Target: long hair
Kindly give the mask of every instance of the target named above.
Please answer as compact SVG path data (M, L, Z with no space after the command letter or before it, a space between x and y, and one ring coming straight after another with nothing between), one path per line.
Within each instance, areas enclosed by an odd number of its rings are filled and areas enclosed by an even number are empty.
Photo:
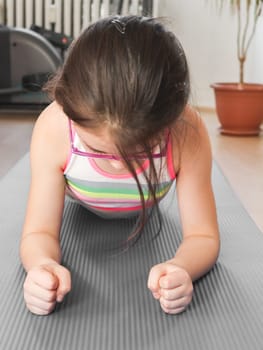
M81 126L89 129L107 126L113 137L115 144L127 167L133 176L137 184L143 209L140 222L130 237L130 241L134 242L139 238L147 218L147 201L153 201L158 208L156 194L159 178L159 169L155 169L153 159L151 155L151 140L160 140L165 130L171 127L181 115L187 103L189 95L189 74L187 62L182 46L173 33L167 29L156 19L136 16L107 17L98 21L86 28L72 45L62 68L48 85L53 97L62 107L66 115ZM136 168L127 155L133 147L140 145L150 160L150 170L148 174L144 173L147 182L150 195L146 199L136 173ZM135 166L141 166L138 159Z

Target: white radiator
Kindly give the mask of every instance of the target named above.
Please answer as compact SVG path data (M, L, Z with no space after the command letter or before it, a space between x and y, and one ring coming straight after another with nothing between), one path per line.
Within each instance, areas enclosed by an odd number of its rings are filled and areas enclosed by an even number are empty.
M33 24L75 37L79 34L82 28L102 17L117 13L126 14L141 14L145 13L144 7L146 6L150 15L156 16L157 12L158 0L151 1L141 0L125 0L121 1L115 0L0 0L0 23L12 27L20 27L29 28Z

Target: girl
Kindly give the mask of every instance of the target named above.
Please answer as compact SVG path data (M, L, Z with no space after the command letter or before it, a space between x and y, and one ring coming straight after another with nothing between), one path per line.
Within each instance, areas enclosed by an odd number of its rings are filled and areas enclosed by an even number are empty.
M74 43L61 70L48 86L55 100L42 113L36 123L32 137L31 152L32 177L27 210L21 242L21 259L27 274L24 285L24 296L27 307L33 313L42 315L50 313L57 302L61 302L71 288L70 272L60 264L61 258L59 238L65 193L69 194L90 210L104 217L140 215L139 225L131 235L130 242L135 242L141 233L147 217L148 208L155 207L166 194L175 179L183 234L182 243L172 259L153 267L149 273L148 286L165 312L175 314L183 311L191 301L194 281L210 270L215 263L219 252L219 238L215 206L211 183L211 153L207 132L197 113L188 105L189 89L189 78L187 62L182 48L175 36L154 19L134 16L105 18L89 26Z

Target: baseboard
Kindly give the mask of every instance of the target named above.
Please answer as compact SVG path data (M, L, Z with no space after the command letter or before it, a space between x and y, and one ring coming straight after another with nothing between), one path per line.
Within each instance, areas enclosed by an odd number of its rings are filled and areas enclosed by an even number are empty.
M204 106L194 105L194 108L198 110L199 112L212 113L216 113L216 109L214 107Z

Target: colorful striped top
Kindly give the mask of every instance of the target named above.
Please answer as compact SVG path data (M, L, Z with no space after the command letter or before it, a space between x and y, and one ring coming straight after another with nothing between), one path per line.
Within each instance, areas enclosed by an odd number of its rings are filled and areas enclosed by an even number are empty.
M76 154L71 150L67 161L64 168L64 176L66 181L67 193L81 204L93 212L105 218L117 218L133 216L139 213L142 208L139 191L135 180L130 173L113 175L100 168L95 159ZM155 167L159 170L160 177L156 195L159 202L167 193L176 177L173 166L171 141L169 136L167 143L167 150L164 159L156 158L154 160ZM152 201L147 201L149 192L146 180L143 173L149 173L149 159L143 162L142 169L137 170L138 179L142 187L147 207L151 207L153 205ZM74 129L70 134L72 144L80 150L85 151L80 139ZM71 122L70 129L74 127Z

